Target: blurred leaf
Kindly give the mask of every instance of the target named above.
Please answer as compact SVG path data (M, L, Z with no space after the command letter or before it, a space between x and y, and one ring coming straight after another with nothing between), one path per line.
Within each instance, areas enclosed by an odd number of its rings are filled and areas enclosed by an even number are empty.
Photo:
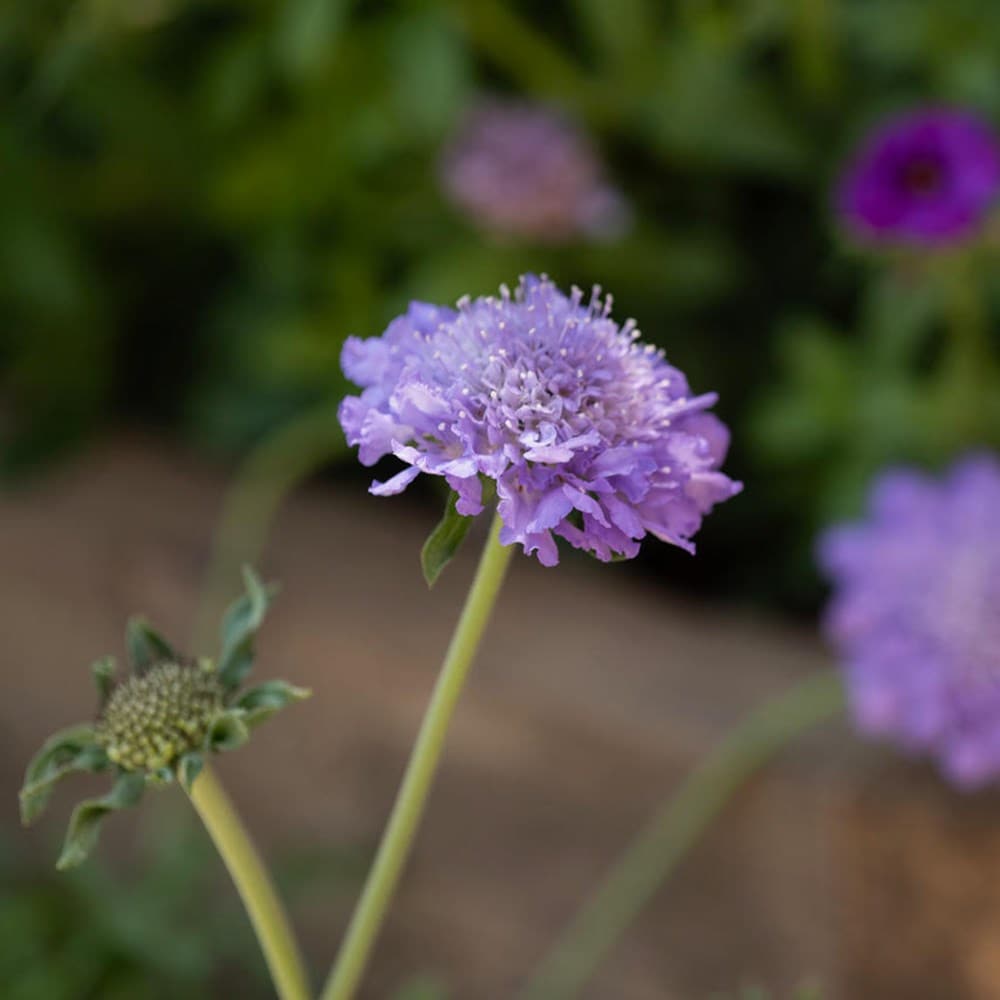
M126 646L132 668L136 676L141 676L156 664L166 662L176 663L180 662L177 654L170 645L152 626L147 620L141 617L129 618L126 629Z
M598 82L592 81L558 45L528 17L522 15L511 5L495 0L478 0L473 4L456 5L456 10L460 11L464 28L471 41L496 65L508 74L521 88L543 99L558 100L572 110L590 109L593 114L607 113L609 109Z
M79 3L70 6L59 27L46 47L30 89L30 103L39 111L47 108L61 97L72 81L84 68L88 60L95 57L102 38L101 12L97 4Z
M99 707L103 709L114 687L116 670L116 662L113 657L107 656L93 663L91 669L93 680L98 691Z
M659 149L724 169L747 169L789 174L800 172L807 162L807 148L783 112L783 106L769 90L766 80L749 75L727 49L689 39L675 39L664 48L661 62L662 70L656 89L650 92L642 108L640 126Z
M238 903L232 894L216 892L217 861L209 840L188 819L187 810L162 812L139 846L139 869L118 873L94 858L85 866L57 875L19 852L20 842L0 837L0 941L0 971L4 1000L176 1000L211 1000L230 989L247 998L267 995L267 976L249 929L239 919Z
M97 771L107 767L108 761L103 749L97 744L93 725L86 724L68 728L56 733L47 740L28 765L19 797L22 824L28 825L35 821L45 809L56 783L70 774L80 771Z
M227 691L236 690L252 668L254 657L254 645L256 634L262 623L275 589L273 585L265 587L250 567L244 567L243 574L246 593L230 606L223 619L221 636L222 640L222 649L218 665L219 680Z
M753 428L754 441L768 457L785 462L807 459L821 461L832 441L838 438L854 404L854 396L860 377L851 346L842 338L838 339L821 324L799 323L789 327L778 339L784 380L772 385L766 398L759 401Z
M187 753L182 756L178 764L178 777L185 790L190 793L194 782L203 769L204 765L203 755L199 753Z
M288 0L279 6L279 19L274 36L277 58L280 66L291 79L301 81L314 77L328 61L336 56L337 39L351 6L351 0Z
M620 0L613 4L596 0L575 0L574 6L591 45L603 60L629 71L633 68L635 60L649 50L649 40L659 36L662 30L662 8L652 0Z
M140 773L119 772L112 789L107 795L97 799L86 800L77 805L72 815L61 855L57 862L57 869L66 870L75 867L85 860L96 844L101 825L109 813L135 806L141 798L145 787L145 776Z
M467 55L456 27L443 11L432 9L400 17L394 26L388 49L394 102L401 125L406 131L433 140L439 139L453 127L465 100L472 74Z
M249 689L236 700L233 706L243 712L242 720L249 729L254 728L285 707L310 697L311 692L306 689L294 686L282 680L272 680Z
M890 271L884 275L878 275L870 282L861 321L868 343L867 350L879 368L899 371L900 367L913 366L918 353L938 317L941 304L939 292L934 283L895 271Z
M201 85L201 101L206 119L220 128L229 127L250 115L266 93L268 80L265 43L256 35L238 35L220 49L205 68Z
M214 720L209 730L208 737L208 746L215 752L224 752L237 749L249 740L249 730L240 713L233 711L223 713Z

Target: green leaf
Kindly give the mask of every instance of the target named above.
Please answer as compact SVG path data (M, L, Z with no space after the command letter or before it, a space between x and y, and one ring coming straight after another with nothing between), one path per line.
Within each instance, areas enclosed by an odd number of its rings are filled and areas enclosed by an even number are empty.
M109 813L134 806L139 802L145 787L145 776L140 773L120 772L110 792L101 798L83 801L77 806L72 815L61 855L57 863L58 870L65 870L75 867L85 860L96 844L102 822Z
M249 730L239 710L231 710L221 714L213 723L208 733L208 745L214 752L221 752L235 749L247 742L249 738Z
M64 729L50 737L31 761L26 770L23 786L19 794L22 823L28 825L35 821L45 809L56 783L69 774L80 771L100 771L108 766L108 761L103 749L97 744L93 727L87 724Z
M199 753L187 753L181 757L178 766L178 776L181 783L185 790L190 793L194 782L203 769L204 765L204 761L203 756Z
M296 702L301 701L311 696L310 690L294 686L283 680L274 680L263 683L248 690L236 701L235 706L243 712L242 720L248 728L252 729L269 718L278 711Z
M103 709L113 689L116 670L116 663L114 657L108 656L93 663L91 667L92 676L98 691L100 709Z
M456 507L458 495L455 491L450 491L443 517L427 539L421 551L421 563L424 576L429 586L433 587L444 568L451 561L467 534L474 518L458 514Z
M136 675L140 676L155 664L167 661L178 662L178 655L166 640L142 617L133 617L128 622L126 630L126 646L132 667Z
M253 666L254 656L254 641L276 588L272 585L265 587L250 567L244 567L243 571L246 593L231 605L224 616L221 630L222 648L218 666L219 680L228 692L238 688Z

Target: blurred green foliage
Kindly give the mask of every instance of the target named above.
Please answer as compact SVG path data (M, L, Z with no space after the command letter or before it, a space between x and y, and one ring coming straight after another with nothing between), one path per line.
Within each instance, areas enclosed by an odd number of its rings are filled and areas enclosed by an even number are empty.
M698 387L721 390L720 414L735 428L732 472L748 481L746 494L714 516L694 572L711 586L794 602L810 600L809 545L817 526L850 510L873 467L893 457L937 461L945 447L921 435L925 365L908 356L871 365L876 340L896 341L896 304L879 320L879 296L894 296L905 323L936 325L920 281L900 293L877 265L842 252L828 210L828 189L846 150L873 119L894 108L928 100L971 104L1000 121L1000 6L989 0L658 0L563 0L551 4L317 0L38 0L0 10L0 145L6 170L0 190L0 430L6 471L28 470L109 420L169 425L203 445L236 452L300 410L346 389L336 361L345 335L378 333L411 296L440 301L489 290L527 270L546 271L563 284L599 282L616 294L618 315L633 315ZM618 243L544 247L491 240L444 203L436 184L437 154L463 109L483 91L515 93L562 104L582 120L602 144L612 176L635 207L636 227ZM947 446L956 448L984 436L971 427ZM644 556L657 571L676 556Z
M211 842L186 809L181 815L165 802L145 830L138 850L128 866L106 864L107 852L97 852L82 867L59 873L51 863L52 851L40 852L48 861L41 863L22 855L16 834L0 831L0 979L4 1000L197 1000L234 996L251 1000L272 996L270 981L247 918ZM304 846L282 853L275 866L276 879L291 908L342 899L345 905L359 892L373 852L371 846ZM400 990L412 998L444 997L443 990L430 977L418 976Z
M98 859L67 875L49 867L42 870L20 858L9 841L0 844L0 976L6 1000L173 1000L180 995L195 1000L219 995L211 988L217 974L228 974L230 981L239 981L242 997L267 996L267 980L235 898L215 905L212 889L217 872L211 846L200 833L158 838L142 859L140 879L130 880L124 875L110 872Z

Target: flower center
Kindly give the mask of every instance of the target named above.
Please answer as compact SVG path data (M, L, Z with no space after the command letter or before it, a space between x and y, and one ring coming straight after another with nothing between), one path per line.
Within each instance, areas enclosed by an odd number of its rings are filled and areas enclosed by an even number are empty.
M145 770L154 771L170 765L181 756L202 746L210 726L223 707L223 690L214 673L195 666L184 666L169 662L156 665L140 677L134 677L115 688L96 726L98 740L105 748L110 760L129 771Z
M913 195L927 195L935 193L942 187L944 178L944 170L938 159L928 156L920 156L912 159L902 166L900 181L904 190Z

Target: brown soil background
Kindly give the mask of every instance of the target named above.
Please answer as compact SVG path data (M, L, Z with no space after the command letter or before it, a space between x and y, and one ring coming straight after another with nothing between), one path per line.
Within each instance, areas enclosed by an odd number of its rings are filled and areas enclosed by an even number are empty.
M415 970L436 970L458 1000L509 998L569 915L657 803L730 726L760 701L830 661L815 635L729 609L684 603L635 579L626 567L570 562L554 573L517 558L459 711L427 817L363 995L385 998ZM859 742L842 723L800 740L739 795L607 961L585 995L596 1000L701 1000L757 982L784 998L807 976L823 983L825 1000L989 1000L1000 997L1000 810L995 792L965 797L948 790L929 768ZM299 492L280 512L260 568L284 586L259 645L258 677L282 676L314 688L314 697L256 735L252 744L219 767L268 855L306 844L373 844L378 837L471 571L476 546L472 543L431 594L422 582L416 555L430 525L405 506L321 484ZM16 793L25 760L50 730L79 719L94 702L86 664L107 651L120 651L124 619L141 610L171 636L189 635L226 480L219 471L152 443L118 440L28 490L0 497L0 643L6 694L0 701L0 774L5 826L16 824ZM297 912L317 976L333 952L352 902L341 892L331 906L303 905ZM141 817L116 818L113 839L139 836ZM18 833L37 852L41 837ZM57 808L49 832L65 818Z

